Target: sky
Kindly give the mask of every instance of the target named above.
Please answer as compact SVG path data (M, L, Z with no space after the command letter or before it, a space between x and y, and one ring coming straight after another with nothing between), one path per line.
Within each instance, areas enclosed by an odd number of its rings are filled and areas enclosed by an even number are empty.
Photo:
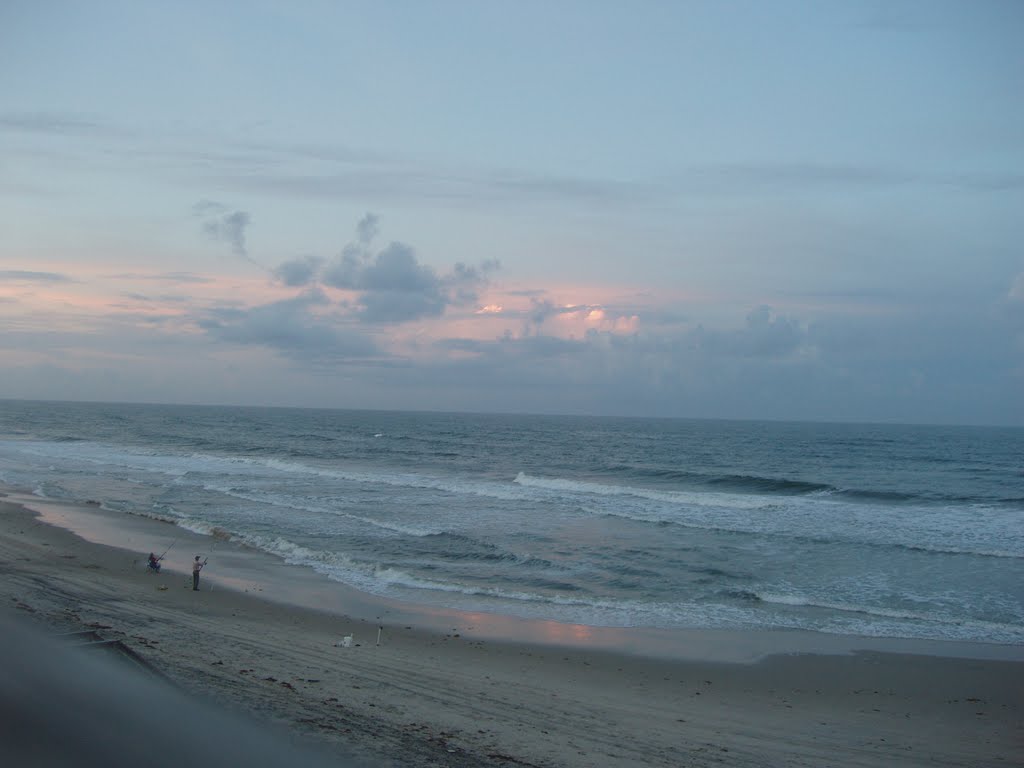
M717 418L1024 425L1024 4L1015 0L679 0L518 2L410 1L96 2L5 0L0 18L0 398Z

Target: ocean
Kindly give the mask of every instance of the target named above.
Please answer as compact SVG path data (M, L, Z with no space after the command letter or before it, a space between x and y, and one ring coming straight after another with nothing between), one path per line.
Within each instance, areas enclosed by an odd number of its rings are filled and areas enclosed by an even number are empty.
M609 627L795 629L850 635L1017 644L1024 642L1024 428L805 423L0 401L0 482L44 498L96 501L112 512L157 518L196 532L222 535L366 593L421 605Z

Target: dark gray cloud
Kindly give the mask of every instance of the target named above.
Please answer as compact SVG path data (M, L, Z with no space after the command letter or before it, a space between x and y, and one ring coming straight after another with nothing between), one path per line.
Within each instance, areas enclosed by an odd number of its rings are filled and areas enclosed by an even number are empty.
M321 276L323 283L328 286L345 289L355 289L359 281L359 273L361 266L359 256L347 249L337 257L326 264Z
M379 349L370 337L342 328L330 318L314 314L313 308L330 306L331 301L318 289L313 289L293 298L248 309L222 308L213 310L198 321L199 326L213 338L234 344L255 345L272 348L290 357L307 360L364 358L376 355Z
M274 276L285 285L291 287L301 287L311 285L315 280L323 262L323 258L312 256L303 256L283 263L273 270Z
M546 298L531 298L530 309L527 322L532 326L541 326L548 319L558 314L559 310L551 300Z
M239 210L231 210L229 207L215 201L204 200L193 206L193 213L202 219L202 229L207 236L216 241L227 243L234 254L258 266L263 267L250 257L247 247L247 230L251 222L251 218L247 212Z
M470 306L477 300L479 291L500 266L497 260L484 260L477 267L457 262L449 272L440 275L432 266L420 264L414 248L401 242L392 242L380 250L374 250L373 243L379 230L379 221L376 215L368 213L357 223L355 240L344 247L339 255L328 261L312 256L301 257L284 262L272 271L279 281L290 287L304 287L318 284L357 293L357 316L363 321L373 323L395 323L442 315L449 306Z
M400 322L442 315L448 306L466 306L476 301L479 289L487 283L489 276L500 265L495 261L484 261L478 268L457 263L449 273L440 276L432 267L419 263L415 251L409 246L399 242L393 242L375 254L365 247L348 248L324 270L324 283L334 287L358 291L361 308L361 318L369 322Z
M637 314L638 309L618 307L614 308L608 306L588 304L580 305L557 305L548 298L535 294L530 294L530 307L525 316L525 325L524 332L531 335L539 333L541 328L549 319L562 315L573 315L579 313L614 310L617 315L628 315ZM516 312L514 316L523 317L522 313Z
M782 316L774 316L769 307L761 306L748 314L744 328L736 330L711 330L701 327L691 332L691 337L697 348L712 356L771 358L785 357L797 351L806 339L807 333L797 320Z
M866 414L879 421L958 423L1023 423L1024 401L1011 392L1015 384L1019 390L1021 357L1019 328L1009 317L997 335L976 308L948 309L949 316L923 316L916 312L832 316L813 323L758 307L751 311L741 328L714 333L701 327L672 332L645 332L622 336L594 330L569 341L542 335L514 337L508 335L488 341L450 339L437 343L438 349L459 353L433 365L417 367L418 391L433 393L433 408L494 409L497 401L510 411L759 418L764 417L819 420L863 420Z
M75 282L71 277L58 273L17 270L0 270L0 280L24 282Z
M550 302L536 301L533 333L514 336L509 333L491 340L447 339L435 343L438 349L459 354L422 372L424 387L436 377L438 387L447 387L468 406L477 397L460 380L471 381L478 391L503 392L518 408L543 412L606 412L639 415L702 415L701 409L718 402L716 415L728 415L728 407L737 407L718 391L740 392L765 371L784 379L791 374L796 382L814 362L814 341L805 325L795 318L774 315L768 307L757 307L748 314L742 327L728 331L712 331L700 326L620 334L592 329L579 338L566 339L544 334L543 321L564 312L582 311L585 307L554 307Z
M440 293L440 282L434 270L427 266L418 264L414 250L405 244L394 242L378 253L375 258L359 271L356 285L345 286L371 292L406 292L434 296Z
M248 254L246 246L246 229L250 222L250 216L244 211L233 211L222 216L216 220L205 222L204 227L205 232L215 239L228 242L231 246L234 253L248 259Z
M329 269L323 278L326 285L360 292L361 317L368 322L401 322L424 317L441 316L448 302L436 272L428 266L419 264L412 247L396 242L389 245L374 255L367 253L357 254L348 249Z
M372 323L400 323L428 317L439 317L444 313L446 305L444 299L439 295L432 295L403 291L378 290L362 292L362 307L359 314L362 320Z
M495 258L482 261L479 266L472 266L459 262L455 264L450 274L442 276L442 284L449 293L452 305L467 306L475 304L479 297L479 290L488 284L491 275L500 269L500 261Z
M379 228L379 219L374 213L368 213L357 223L357 239L360 244L367 246L376 238Z

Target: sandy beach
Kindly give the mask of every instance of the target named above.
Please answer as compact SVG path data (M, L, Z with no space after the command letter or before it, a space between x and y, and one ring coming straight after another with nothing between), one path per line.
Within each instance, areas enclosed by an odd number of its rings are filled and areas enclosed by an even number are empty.
M1000 766L1024 764L1024 655L1019 648L948 646L818 637L818 645L799 636L776 638L768 652L754 653L743 633L674 633L676 644L687 642L686 652L656 652L672 644L651 634L646 653L629 652L628 631L602 632L572 625L548 627L531 641L529 624L506 622L490 617L435 613L431 622L345 591L319 577L220 541L196 593L186 569L192 552L210 552L211 540L190 534L169 553L161 574L146 572L145 554L176 533L157 521L107 519L119 536L106 535L94 520L95 541L72 532L70 521L91 511L53 503L43 517L10 500L0 505L1 616L54 637L86 629L120 644L190 697L281 730L299 743L336 755L341 764L424 766Z

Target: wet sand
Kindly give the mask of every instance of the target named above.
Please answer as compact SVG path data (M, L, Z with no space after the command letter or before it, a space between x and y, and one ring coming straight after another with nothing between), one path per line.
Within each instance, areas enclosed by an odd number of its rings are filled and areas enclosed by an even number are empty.
M299 741L374 765L431 766L993 766L1024 765L1024 653L1020 648L874 640L794 633L617 631L425 609L372 599L265 555L153 521L62 503L28 501L36 513L14 503L0 503L0 612L52 636L87 628L121 643L195 699L276 727ZM192 591L187 565L197 551L211 556L198 593ZM145 554L174 541L160 575L146 571Z

